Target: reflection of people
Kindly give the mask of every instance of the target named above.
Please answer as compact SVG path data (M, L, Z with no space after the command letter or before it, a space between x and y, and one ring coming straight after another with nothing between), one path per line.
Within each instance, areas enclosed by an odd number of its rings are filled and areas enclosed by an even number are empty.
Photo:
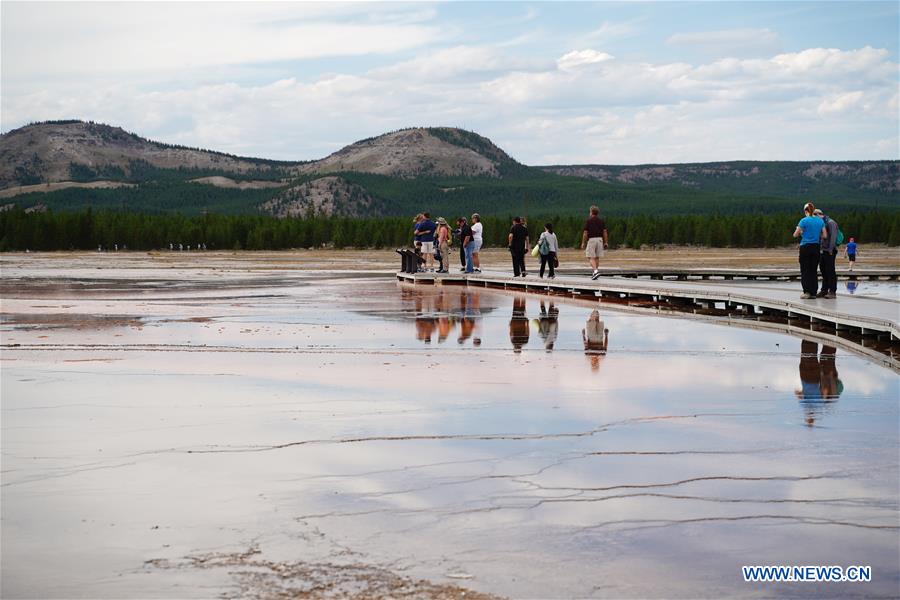
M545 348L547 352L551 352L558 336L558 319L559 311L551 300L549 303L549 311L546 307L544 300L540 300L540 316L537 322L537 327L539 334L544 342Z
M857 289L858 285L858 282L854 281L847 281L846 283L846 287L848 291L850 294L854 294Z
M841 394L843 390L843 384L839 378L835 362L836 348L831 346L823 345L821 354L818 353L818 343L804 340L801 343L801 352L799 370L801 381L801 387L795 393L805 411L805 422L811 428L814 424L816 419L820 417L828 405L836 400Z
M516 296L513 300L512 314L509 326L509 333L514 352L518 353L521 352L523 346L527 344L530 336L529 325L525 312L526 308L526 302L524 297L520 296Z
M417 316L415 324L416 322L417 339L426 343L430 343L432 335L437 327L436 319L429 317Z
M586 326L582 331L584 346L584 350L590 361L591 365L591 369L595 371L599 369L600 360L606 355L608 344L608 334L609 330L605 328L604 322L600 320L599 311L593 310L587 321Z

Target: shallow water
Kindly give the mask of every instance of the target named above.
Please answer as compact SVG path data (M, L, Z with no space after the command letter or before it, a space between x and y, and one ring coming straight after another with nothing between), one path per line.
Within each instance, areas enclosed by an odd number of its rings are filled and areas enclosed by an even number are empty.
M327 273L277 274L183 271L168 277L106 268L102 280L89 273L19 272L14 286L4 281L2 339L2 597L200 597L281 593L322 577L343 594L366 593L366 584L341 582L341 570L364 568L513 597L892 596L900 589L898 376L856 355L779 334L688 320L621 313L591 303L455 288L410 287L385 278L333 277ZM744 584L741 565L872 565L872 583Z

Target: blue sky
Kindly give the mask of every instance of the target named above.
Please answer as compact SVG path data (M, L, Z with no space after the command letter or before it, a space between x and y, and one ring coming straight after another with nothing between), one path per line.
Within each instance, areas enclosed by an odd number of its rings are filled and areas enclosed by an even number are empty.
M898 2L650 2L256 3L56 3L0 2L2 66L0 73L0 128L4 132L34 120L80 118L113 124L152 139L248 155L282 159L316 159L356 140L402 127L429 125L463 126L487 136L526 164L691 162L725 160L799 160L898 159Z

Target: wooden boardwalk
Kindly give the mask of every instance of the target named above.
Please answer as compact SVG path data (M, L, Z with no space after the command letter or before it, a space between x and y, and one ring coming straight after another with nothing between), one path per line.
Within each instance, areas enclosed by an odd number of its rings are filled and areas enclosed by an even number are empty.
M690 281L613 277L605 276L593 281L587 276L560 275L551 280L531 275L525 278L516 278L507 273L487 272L466 275L462 274L409 273L397 272L398 280L424 285L461 285L566 296L618 305L622 308L660 314L691 315L757 328L774 329L835 343L879 360L892 368L900 370L900 298L863 296L841 294L835 299L800 299L801 290L759 282L726 280L714 281Z

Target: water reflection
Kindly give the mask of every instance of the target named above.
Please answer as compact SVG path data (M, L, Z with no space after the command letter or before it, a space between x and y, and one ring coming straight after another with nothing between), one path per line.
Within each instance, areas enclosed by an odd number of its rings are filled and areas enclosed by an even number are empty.
M600 362L605 356L608 348L608 335L609 331L600 317L598 310L593 310L588 318L585 328L581 331L584 345L584 351L589 360L592 372L599 370Z
M512 309L512 315L509 324L509 335L512 346L515 353L521 352L523 346L527 345L530 337L529 323L526 314L526 299L522 296L517 296L513 298Z
M536 327L541 338L544 343L545 351L552 352L555 343L558 336L559 328L558 318L559 312L553 301L546 302L542 299L540 302L540 314L539 318L535 320Z
M461 345L470 340L474 346L479 346L481 342L482 297L478 292L467 288L453 289L427 290L403 287L401 291L401 312L412 311L415 316L416 339L426 344L431 344L436 335L438 343L443 343L458 329L457 343ZM487 307L488 312L496 307L492 306Z
M805 413L805 422L810 427L830 409L832 404L838 399L843 391L843 384L839 378L835 360L836 348L823 344L820 354L817 342L803 340L801 344L801 353L799 367L801 383L801 388L795 392Z

